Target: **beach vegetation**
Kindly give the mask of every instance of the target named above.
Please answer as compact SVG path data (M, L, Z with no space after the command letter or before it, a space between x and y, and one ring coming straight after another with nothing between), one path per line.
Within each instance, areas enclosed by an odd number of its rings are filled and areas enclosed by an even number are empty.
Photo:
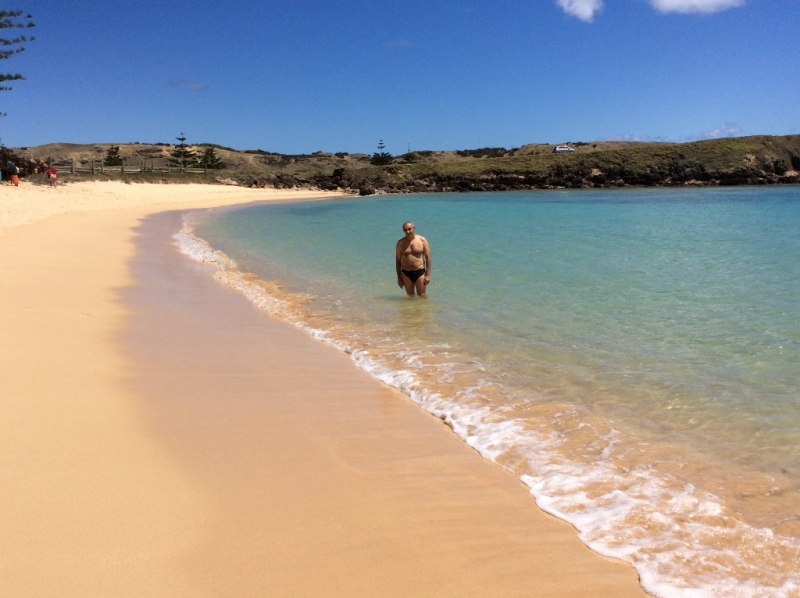
M238 151L233 148L226 146L221 145L212 143L197 143L196 147L204 148L209 147L220 150L230 151L233 152Z
M191 167L197 163L197 158L193 150L185 143L187 139L182 132L179 137L176 138L179 142L170 153L170 164L184 168Z
M29 29L35 26L32 20L32 15L28 14L23 17L24 12L19 10L12 10L10 11L0 11L0 29ZM35 40L34 36L19 35L15 37L0 37L0 59L7 59L26 50L22 44ZM21 73L7 74L0 74L0 83L7 81L23 80L25 78ZM8 90L12 89L10 86L0 85L0 90Z
M381 138L377 147L377 151L373 154L370 163L377 166L381 166L391 164L395 157L390 153L385 151L385 146L383 141Z
M273 152L261 149L257 149L253 150L243 150L243 153L248 154L253 154L271 156L283 156L278 152Z
M200 166L209 169L222 169L226 168L226 164L216 155L214 147L205 147L198 161Z
M12 10L10 11L0 11L0 29L29 29L36 26L31 20L33 15L27 14L23 17L24 12L19 10ZM7 59L26 50L24 44L34 40L34 36L20 35L9 37L0 37L0 59ZM20 73L0 73L0 91L12 90L12 87L3 83L10 81L24 80L26 78ZM5 113L0 113L0 116L5 116Z
M4 176L8 175L7 170L9 162L12 162L17 165L20 170L19 175L23 176L27 175L31 172L26 167L28 161L21 156L14 150L5 146L1 139L0 141L0 170L4 171Z
M420 159L416 152L409 152L399 157L402 162L408 164L412 164L418 162Z
M117 146L111 145L107 150L103 161L105 165L112 166L117 166L122 165L123 161L122 157L120 155L120 149L118 145Z
M474 150L463 150L455 152L460 156L464 157L483 158L496 158L505 156L509 151L504 148L491 148L487 147Z

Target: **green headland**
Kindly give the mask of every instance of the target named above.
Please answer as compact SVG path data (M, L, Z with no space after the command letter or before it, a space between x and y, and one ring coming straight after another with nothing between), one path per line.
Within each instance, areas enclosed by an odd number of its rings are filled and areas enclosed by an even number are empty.
M416 150L399 156L383 155L385 164L375 165L374 155L318 152L292 156L260 149L238 150L208 143L186 146L196 160L176 165L176 144L114 143L82 144L58 143L10 150L23 164L44 161L54 163L62 180L113 179L159 182L218 182L243 186L340 190L363 194L390 193L575 188L603 188L637 186L690 186L800 184L800 135L735 137L682 143L607 141L565 143L575 151L555 154L556 145L535 143L516 148L488 148L452 151ZM125 164L109 164L105 159L114 148ZM200 157L212 155L216 161L203 163Z

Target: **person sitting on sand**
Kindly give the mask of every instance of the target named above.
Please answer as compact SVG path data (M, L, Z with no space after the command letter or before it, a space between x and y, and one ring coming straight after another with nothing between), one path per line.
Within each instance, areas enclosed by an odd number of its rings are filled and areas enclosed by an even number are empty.
M57 172L55 168L51 166L47 171L47 173L50 184L51 187L55 187L57 184Z
M413 296L416 292L417 296L424 297L426 293L426 286L430 283L431 263L431 255L428 241L423 237L415 233L415 225L409 220L402 225L405 236L396 243L396 268L399 288L404 288L408 296Z

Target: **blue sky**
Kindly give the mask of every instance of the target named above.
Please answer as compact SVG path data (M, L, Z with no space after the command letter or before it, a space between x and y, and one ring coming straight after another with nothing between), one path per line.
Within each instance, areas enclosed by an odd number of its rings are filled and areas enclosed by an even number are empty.
M800 134L800 0L231 0L170 0L166 1L72 0L68 2L20 1L9 7L28 11L34 16L36 41L2 65L4 72L22 72L27 78L0 95L0 134L6 146L29 146L52 142L171 142L183 131L190 143L210 142L241 149L261 149L286 153L322 151L372 152L380 138L395 155L410 149L450 150L494 146L515 147L528 143L626 139L684 141L723 135Z

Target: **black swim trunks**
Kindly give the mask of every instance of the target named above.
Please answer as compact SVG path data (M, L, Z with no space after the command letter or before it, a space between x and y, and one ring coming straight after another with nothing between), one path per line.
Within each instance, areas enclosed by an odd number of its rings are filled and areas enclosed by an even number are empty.
M422 276L424 275L426 271L425 268L423 268L415 271L401 270L404 275L406 276L414 283Z

